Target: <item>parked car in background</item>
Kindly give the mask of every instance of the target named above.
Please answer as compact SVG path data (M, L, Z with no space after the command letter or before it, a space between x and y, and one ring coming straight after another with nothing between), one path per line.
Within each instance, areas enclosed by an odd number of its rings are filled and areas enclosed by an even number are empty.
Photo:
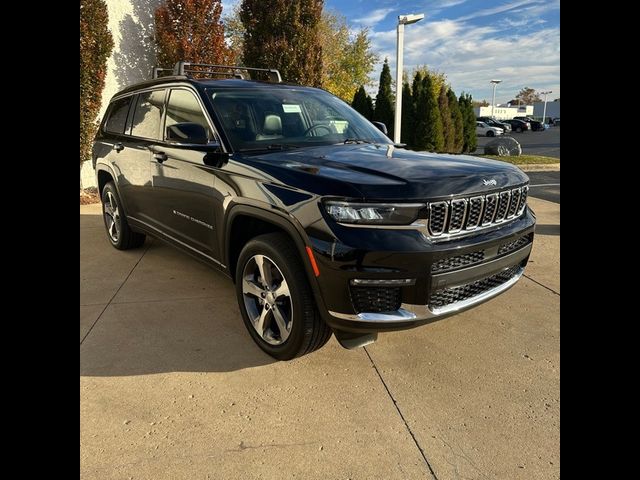
M560 126L560 117L558 117L553 119L553 125L556 126Z
M486 123L487 125L499 128L502 128L505 134L506 133L511 132L511 127L508 123L504 123L495 119L491 117L478 117L477 120L478 121Z
M487 123L476 121L476 135L482 136L493 137L497 135L502 135L505 131L501 128L495 127L485 124Z
M514 119L510 119L512 120L504 120L504 122L510 124L512 128L512 131L518 132L519 133L524 131L531 130L531 124L522 120Z

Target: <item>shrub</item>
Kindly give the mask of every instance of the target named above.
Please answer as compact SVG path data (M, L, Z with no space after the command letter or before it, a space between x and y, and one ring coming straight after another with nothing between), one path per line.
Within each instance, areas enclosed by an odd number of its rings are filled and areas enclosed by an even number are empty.
M107 68L107 61L113 48L113 39L108 27L108 15L106 3L102 0L80 0L80 166L86 160L90 159L92 144L98 125L96 118L100 110Z

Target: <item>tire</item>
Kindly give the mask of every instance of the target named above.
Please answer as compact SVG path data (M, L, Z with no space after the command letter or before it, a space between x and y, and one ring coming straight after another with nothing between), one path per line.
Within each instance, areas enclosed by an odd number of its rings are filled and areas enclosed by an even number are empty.
M515 131L518 133L522 133L522 131L523 131L521 127L516 127Z
M145 241L146 235L133 231L128 224L122 203L115 186L113 182L108 182L103 189L101 197L102 201L102 205L103 217L108 238L110 242L116 249L123 250L127 250L137 248L143 245Z
M332 330L319 315L300 255L292 240L287 235L280 233L270 233L256 237L246 244L239 256L235 274L237 299L244 323L252 338L261 349L271 356L279 360L287 360L313 352L326 344L332 334Z
M493 137L495 136L495 132L491 130L489 130L488 132L487 130L486 136L489 137Z

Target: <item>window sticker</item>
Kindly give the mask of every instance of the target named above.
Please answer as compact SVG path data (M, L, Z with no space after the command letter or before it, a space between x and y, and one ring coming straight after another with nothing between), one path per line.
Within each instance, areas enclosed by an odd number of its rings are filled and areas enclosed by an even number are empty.
M282 105L284 113L301 113L301 110L300 105L296 104L284 104Z

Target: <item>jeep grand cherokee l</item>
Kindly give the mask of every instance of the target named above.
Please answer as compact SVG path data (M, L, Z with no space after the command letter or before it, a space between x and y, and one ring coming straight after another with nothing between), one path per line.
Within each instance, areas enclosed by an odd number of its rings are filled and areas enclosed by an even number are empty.
M528 177L519 169L506 163L468 156L413 152L393 143L376 127L341 100L320 89L282 83L278 71L266 70L272 81L247 80L236 68L229 67L231 78L213 78L221 70L180 62L172 74L127 87L113 97L96 136L93 153L108 239L116 249L139 248L150 234L196 257L229 277L235 284L242 319L256 344L276 359L290 359L322 347L333 333L343 346L351 348L375 341L379 332L415 327L464 311L507 290L521 277L532 247L535 217L527 205Z

